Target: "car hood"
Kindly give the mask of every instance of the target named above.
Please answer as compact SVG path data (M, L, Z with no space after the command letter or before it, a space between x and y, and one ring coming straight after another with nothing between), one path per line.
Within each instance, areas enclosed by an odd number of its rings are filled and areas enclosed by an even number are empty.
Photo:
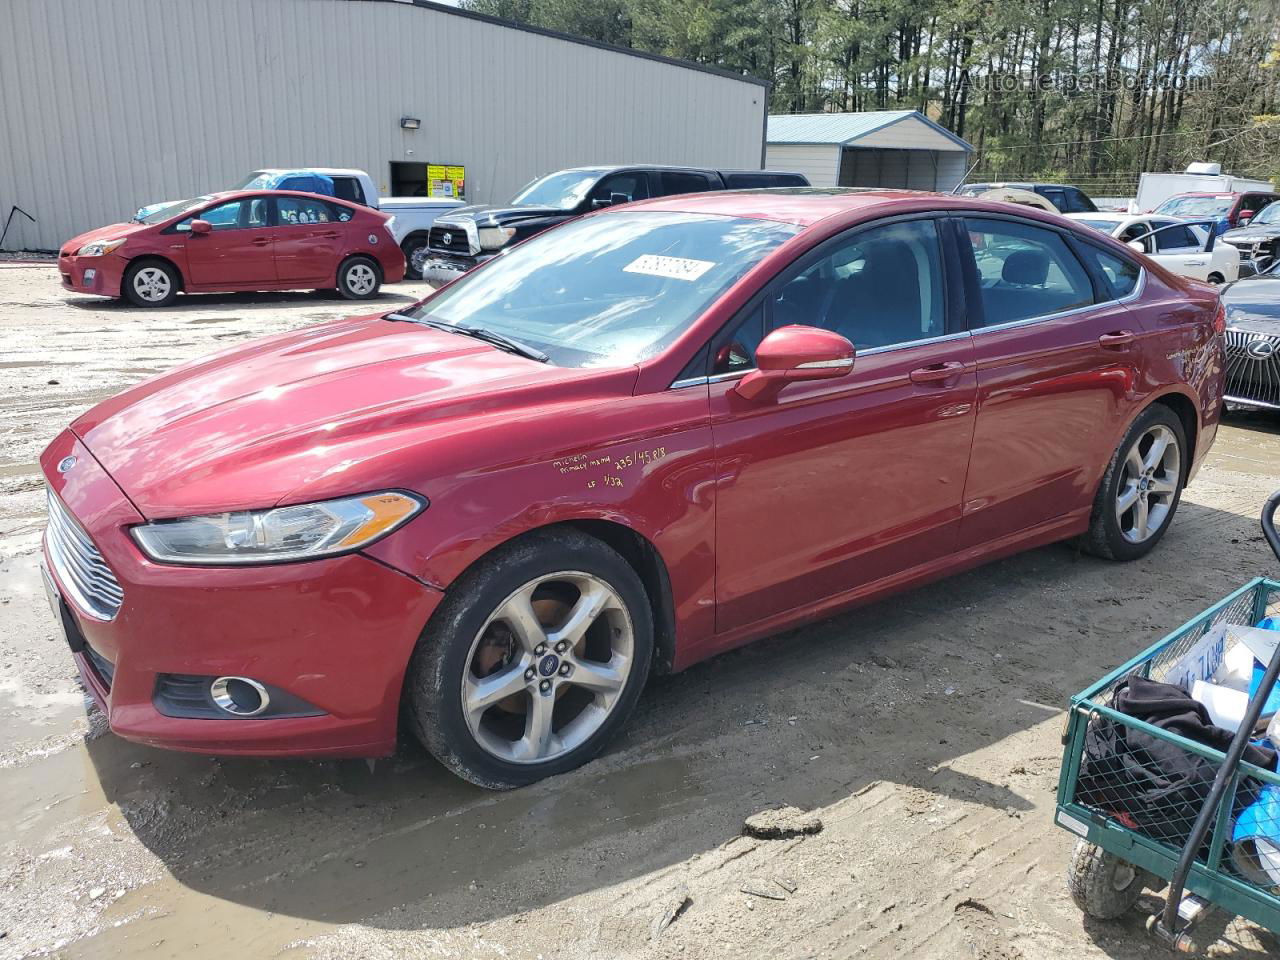
M1220 239L1229 242L1252 241L1268 239L1280 236L1280 224L1262 225L1241 227L1229 230L1220 235Z
M1227 310L1228 324L1235 327L1280 335L1280 275L1264 274L1235 282L1222 290L1222 300Z
M529 206L509 207L501 207L489 205L470 205L450 211L438 220L455 220L464 218L473 219L481 226L490 225L508 225L527 220L552 218L567 219L575 215L573 212L560 209Z
M148 229L147 225L135 223L117 223L91 230L76 236L67 241L61 248L61 253L74 255L82 246L94 241L112 239L132 235Z
M408 323L367 317L324 324L254 342L201 359L140 384L89 410L71 427L144 516L152 519L268 506L415 484L435 466L416 453L436 437L500 421L511 426L523 415L554 415L557 403L577 405L630 394L635 382L635 368L609 371L555 367L506 353L473 339Z

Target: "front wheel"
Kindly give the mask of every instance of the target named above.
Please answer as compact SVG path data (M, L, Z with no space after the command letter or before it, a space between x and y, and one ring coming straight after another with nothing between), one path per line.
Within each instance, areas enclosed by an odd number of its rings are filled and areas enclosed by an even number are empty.
M510 789L576 768L596 755L624 724L640 695L652 659L653 627L648 598L640 578L626 560L604 543L568 527L529 535L495 553L453 586L425 631L408 670L407 691L415 731L429 751L463 779L491 789Z
M1167 406L1157 403L1144 410L1129 428L1111 460L1097 492L1084 545L1089 552L1108 559L1134 560L1147 554L1165 534L1178 506L1190 459L1184 427L1176 414Z
M123 276L122 291L126 299L135 306L146 307L162 307L171 304L176 297L180 286L180 280L176 270L169 264L159 260L147 260L143 259L130 264Z
M423 280L422 268L427 250L428 242L425 237L410 237L404 242L401 248L405 258L406 264L405 278L411 280Z
M377 295L382 281L381 271L376 261L364 256L356 256L344 261L338 270L337 281L337 288L342 296L347 299L360 300L371 299Z

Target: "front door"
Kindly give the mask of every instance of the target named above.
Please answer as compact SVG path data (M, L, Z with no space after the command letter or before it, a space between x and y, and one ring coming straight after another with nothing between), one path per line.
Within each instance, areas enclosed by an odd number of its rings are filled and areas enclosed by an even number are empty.
M318 197L280 196L276 198L275 258L277 274L281 283L295 283L300 285L335 286L339 261L349 246L346 235L352 215L349 208L330 203Z
M941 239L934 219L916 219L862 228L828 242L777 280L713 346L711 409L716 462L717 630L721 632L838 595L949 554L955 546L974 419L975 380L970 336L954 329ZM791 324L824 327L848 337L859 351L852 372L839 379L790 384L770 401L748 401L735 392L737 379L754 366L754 349L768 330Z
M269 222L268 199L262 196L234 200L211 207L177 224L173 229L185 236L184 249L187 265L187 279L190 286L217 289L252 287L256 284L273 285L276 279L272 230ZM205 234L190 233L190 222L195 218L211 223L212 231Z
M1139 273L1129 262L1107 254L1125 293L1096 292L1087 269L1059 231L1014 220L973 216L964 221L980 307L971 312L977 373L978 413L966 489L960 547L965 548L1011 536L1091 505L1099 477L1135 386L1137 345L1141 332L1137 319L1118 300L1133 291Z

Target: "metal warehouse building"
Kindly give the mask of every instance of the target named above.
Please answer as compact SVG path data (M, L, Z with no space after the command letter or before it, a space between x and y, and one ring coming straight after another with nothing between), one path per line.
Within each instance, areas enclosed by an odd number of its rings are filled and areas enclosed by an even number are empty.
M792 170L806 174L814 186L884 187L949 191L963 181L973 149L967 142L915 110L875 112L778 115L768 117L766 165L771 168Z
M383 194L424 192L429 164L463 167L468 202L503 202L534 175L590 163L652 162L754 170L761 167L768 95L763 82L700 66L515 25L421 0L1 0L0 25L0 218L17 206L36 219L34 224L15 214L5 249L52 249L82 230L126 219L141 205L225 188L262 167L356 167L369 171Z

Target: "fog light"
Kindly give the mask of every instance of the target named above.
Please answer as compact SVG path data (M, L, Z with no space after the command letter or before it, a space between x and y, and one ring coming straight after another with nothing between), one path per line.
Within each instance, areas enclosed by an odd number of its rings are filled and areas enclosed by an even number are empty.
M266 710L271 702L266 688L255 680L239 677L219 677L210 684L210 694L215 704L223 710L236 716L249 717L259 714Z

